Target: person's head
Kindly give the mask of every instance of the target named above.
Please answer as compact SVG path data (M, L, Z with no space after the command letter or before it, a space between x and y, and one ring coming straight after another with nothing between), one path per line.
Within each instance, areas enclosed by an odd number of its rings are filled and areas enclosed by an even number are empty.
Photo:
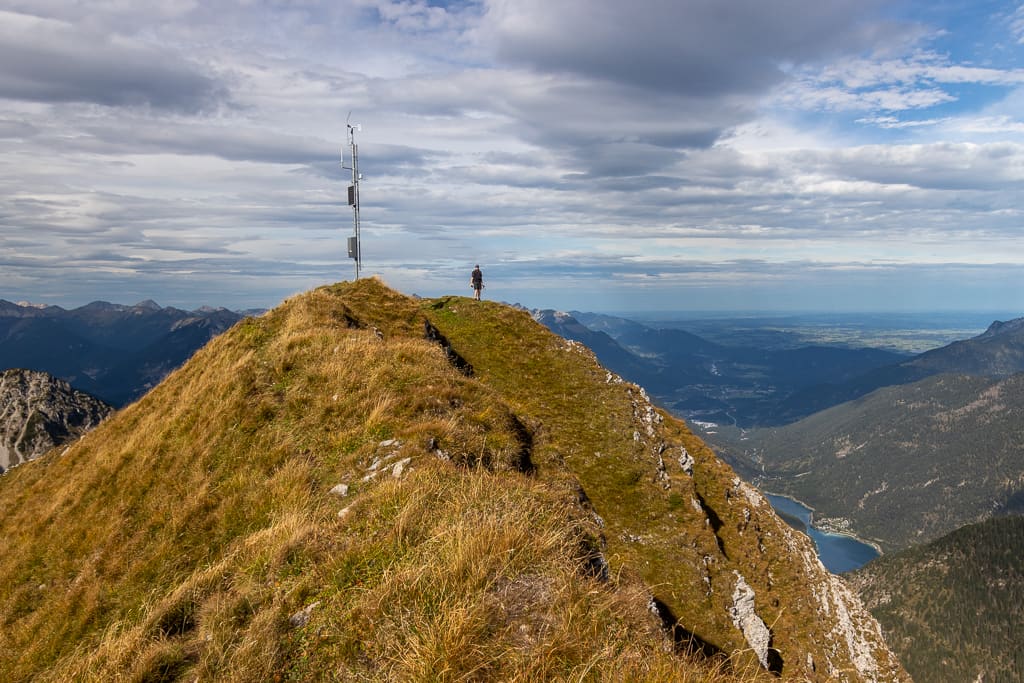
M474 268L479 269L480 266L478 264L474 266L476 267Z

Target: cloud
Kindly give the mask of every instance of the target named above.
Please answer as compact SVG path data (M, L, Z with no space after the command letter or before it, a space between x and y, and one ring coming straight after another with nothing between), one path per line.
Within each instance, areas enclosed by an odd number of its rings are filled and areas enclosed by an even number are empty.
M333 141L297 135L290 135L253 126L242 128L232 125L136 119L128 130L114 123L100 122L84 122L80 129L83 135L68 141L61 141L60 147L64 150L110 154L165 154L206 155L228 160L291 165L301 165L340 160Z
M953 63L949 56L926 50L920 50L906 57L885 59L860 57L846 58L822 68L817 65L805 65L792 71L793 78L776 92L779 103L804 109L831 111L871 111L894 112L925 109L958 101L959 96L952 86L965 85L995 87L1015 87L1024 84L1024 69L1005 69L971 66ZM891 115L875 117L880 123L890 119ZM870 122L872 118L866 117L861 122Z
M9 139L23 139L31 137L37 133L38 129L30 123L23 121L4 119L0 119L0 139L8 138Z
M872 125L886 129L892 129L911 128L938 125L950 119L939 119L901 120L895 116L875 116L873 117L866 117L854 120L858 123Z
M183 305L220 304L202 292L225 292L254 307L306 286L351 276L344 243L353 216L344 196L350 173L338 165L348 117L359 124L365 268L410 291L441 293L465 280L465 263L486 262L496 288L533 297L576 296L576 306L621 295L622 302L720 288L719 304L774 292L800 298L789 282L822 291L831 277L866 288L869 273L944 263L996 264L1020 258L1006 248L1020 231L1022 163L1021 76L1006 59L947 49L953 36L970 46L959 25L928 24L909 6L893 9L878 2L784 0L778 3L646 0L638 5L607 0L436 2L421 0L372 0L232 3L8 0L0 31L0 257L10 264L0 274L9 297L39 300L38 292L111 299L111 289Z
M1010 18L1009 25L1010 30L1017 43L1024 44L1024 5L1021 5L1014 11Z
M0 10L0 84L0 98L50 103L80 102L111 106L147 106L159 109L193 112L214 106L225 98L223 86L196 66L172 52L57 20Z
M1006 142L981 144L971 143L937 143L917 145L874 145L845 149L821 157L831 166L831 172L840 177L861 179L885 185L897 184L925 189L956 190L1018 191L1024 183L1024 145Z
M872 44L878 38L863 22L874 4L848 0L826 3L786 0L770 3L742 0L724 5L714 0L653 0L640 6L613 0L575 0L553 3L536 0L494 0L488 3L480 36L493 45L499 58L543 73L570 74L683 95L705 97L762 92L785 78L780 64L813 61L844 50L856 50Z
M364 0L359 4L375 13L377 20L403 33L417 33L460 32L466 29L466 16L477 17L477 11L472 3L467 3L461 7L457 4L449 6L434 5L420 0Z

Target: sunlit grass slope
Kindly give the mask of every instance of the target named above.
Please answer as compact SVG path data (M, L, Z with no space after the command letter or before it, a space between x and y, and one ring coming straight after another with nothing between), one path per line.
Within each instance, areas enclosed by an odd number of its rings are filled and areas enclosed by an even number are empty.
M605 373L586 351L555 337L513 308L459 298L419 301L399 295L374 280L362 280L300 295L260 318L245 320L209 344L158 387L64 451L55 451L0 478L0 681L615 680L720 681L756 677L760 667L729 612L740 573L756 593L756 609L771 628L785 678L871 680L845 649L837 613L849 609L797 538L679 423L653 410L638 390ZM877 680L898 680L901 674L882 644L867 640ZM685 472L683 448L694 460L693 477ZM684 630L663 628L669 612ZM663 609L659 619L649 607L654 595Z
M734 621L735 587L739 576L755 590L758 614L772 629L772 648L783 676L809 680L898 680L904 674L861 607L837 579L823 571L805 537L795 534L776 517L760 494L741 482L685 424L652 407L641 390L607 373L584 347L537 331L527 313L502 305L454 297L426 302L421 307L486 384L506 397L515 413L533 427L533 460L541 471L563 467L577 479L603 521L608 553L614 565L635 568L686 631L751 668L750 649ZM692 457L692 475L682 464Z

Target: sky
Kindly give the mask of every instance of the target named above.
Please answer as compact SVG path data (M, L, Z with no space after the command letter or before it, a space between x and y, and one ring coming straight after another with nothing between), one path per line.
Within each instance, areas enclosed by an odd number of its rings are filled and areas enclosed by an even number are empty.
M1024 311L1024 6L1021 2L860 0L462 0L237 0L0 0L0 299L72 306L96 300L130 303L146 299L173 306L269 307L300 291L355 277L345 244L353 229L341 152L353 123L361 173L362 276L378 275L399 291L426 296L469 295L469 270L481 264L488 298L534 307L599 311L659 310Z

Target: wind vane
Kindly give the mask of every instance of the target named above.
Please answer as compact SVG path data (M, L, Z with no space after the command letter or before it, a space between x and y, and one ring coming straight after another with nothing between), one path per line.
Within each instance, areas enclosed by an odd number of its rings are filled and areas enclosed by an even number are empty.
M359 184L363 176L358 170L358 149L355 139L355 131L361 131L361 125L348 123L351 116L351 111L346 122L347 129L348 145L350 149L351 165L346 167L344 157L344 146L341 151L341 168L350 169L352 173L351 183L348 187L348 205L353 207L353 222L354 234L348 238L348 256L355 260L355 279L359 280L361 265L360 209L359 190Z

